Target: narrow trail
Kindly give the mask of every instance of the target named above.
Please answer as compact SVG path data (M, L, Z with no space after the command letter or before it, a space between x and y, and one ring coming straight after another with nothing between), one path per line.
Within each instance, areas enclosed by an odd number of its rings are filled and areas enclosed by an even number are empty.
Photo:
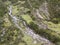
M12 19L13 22L17 28L18 28L24 33L30 36L34 39L42 43L44 43L44 45L55 45L48 40L44 38L39 35L34 33L32 29L31 29L26 25L25 21L21 22L25 25L25 32L24 29L19 26L18 21L20 21L20 19L19 19L15 16L12 15L12 6L10 4L9 9L9 15Z

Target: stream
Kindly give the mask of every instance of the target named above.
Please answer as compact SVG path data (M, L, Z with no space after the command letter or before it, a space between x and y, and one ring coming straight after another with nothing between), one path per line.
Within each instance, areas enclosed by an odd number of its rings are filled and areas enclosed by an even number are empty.
M43 37L42 37L39 35L34 33L32 29L31 29L26 25L25 21L21 22L25 25L25 32L24 29L19 26L18 21L20 21L20 19L19 19L15 16L12 15L12 5L10 5L9 8L9 15L12 19L13 22L17 28L18 28L24 33L30 36L35 40L40 41L38 42L45 43L42 45L55 45L48 40Z

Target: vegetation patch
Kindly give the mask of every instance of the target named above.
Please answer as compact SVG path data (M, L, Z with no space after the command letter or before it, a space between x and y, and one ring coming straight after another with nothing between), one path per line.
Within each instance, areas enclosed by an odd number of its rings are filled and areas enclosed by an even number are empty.
M24 20L29 24L31 22L33 22L32 18L27 14L25 15L21 15Z

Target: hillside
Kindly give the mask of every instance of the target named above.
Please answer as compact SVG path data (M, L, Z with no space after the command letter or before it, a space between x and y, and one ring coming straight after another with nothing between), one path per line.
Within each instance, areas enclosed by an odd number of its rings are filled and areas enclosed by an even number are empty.
M0 0L0 45L60 45L60 0Z

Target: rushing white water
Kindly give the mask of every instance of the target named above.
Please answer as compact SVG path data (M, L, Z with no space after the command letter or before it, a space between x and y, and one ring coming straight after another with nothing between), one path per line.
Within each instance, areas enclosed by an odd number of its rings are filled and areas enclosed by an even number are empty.
M45 44L43 45L52 45L52 43L48 40L42 37L37 34L34 33L32 29L31 29L26 25L25 21L21 22L25 25L25 31L19 26L18 21L20 21L17 17L12 15L12 6L10 6L9 9L9 15L12 19L13 22L17 28L18 28L24 33L30 36L34 39L43 43ZM36 41L35 42L36 44Z

